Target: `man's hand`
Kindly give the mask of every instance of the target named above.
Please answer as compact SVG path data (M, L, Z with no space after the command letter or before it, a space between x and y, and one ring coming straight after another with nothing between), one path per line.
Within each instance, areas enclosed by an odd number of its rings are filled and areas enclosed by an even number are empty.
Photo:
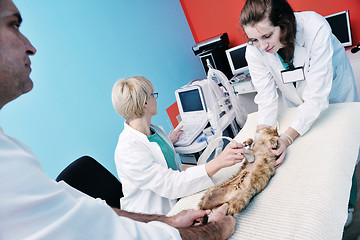
M183 240L202 239L212 240L212 239L216 240L223 239L227 239L231 236L235 229L235 225L236 221L234 217L226 214L228 208L228 204L224 204L213 212L209 217L209 221L207 224L200 226L195 226L188 228L180 228L178 229Z
M213 212L209 217L209 224L215 224L220 227L222 235L221 238L226 239L230 237L234 231L235 229L235 225L236 221L234 217L229 215L226 215L228 207L228 206L227 202Z
M194 225L198 225L201 221L205 214L208 215L211 213L211 210L184 210L174 216L170 217L169 218L167 223L172 226L176 228L183 228L188 227Z
M151 215L132 213L124 211L119 209L113 208L113 209L118 215L130 218L137 221L145 222L156 221L160 221L170 225L178 229L183 240L202 239L215 240L221 239L225 239L229 238L234 231L235 223L236 222L234 217L226 215L228 204L224 204L210 215L208 224L203 225L199 226L199 224L193 224L201 221L205 214L209 215L212 212L209 210L185 210L172 217L168 217L160 215Z

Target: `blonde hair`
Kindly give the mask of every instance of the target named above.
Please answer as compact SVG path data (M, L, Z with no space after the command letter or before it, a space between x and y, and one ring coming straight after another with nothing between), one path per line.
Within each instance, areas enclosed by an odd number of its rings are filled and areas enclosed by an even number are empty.
M144 104L149 98L152 93L152 85L150 81L144 77L140 76L136 76L123 79L121 79L116 82L113 87L112 92L112 101L114 108L117 112L117 113L128 121L138 118L143 116L144 112Z

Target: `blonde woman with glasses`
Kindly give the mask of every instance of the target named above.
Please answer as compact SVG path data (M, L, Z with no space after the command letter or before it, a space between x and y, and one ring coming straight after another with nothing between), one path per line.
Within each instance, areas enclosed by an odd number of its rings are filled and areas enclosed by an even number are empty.
M151 123L151 117L157 114L157 103L156 99L159 95L154 90L152 83L144 77L138 76L118 80L115 84L112 91L112 99L113 105L118 114L125 119L124 128L119 137L117 146L115 152L115 161L119 178L123 185L123 190L124 196L121 200L121 209L128 211L152 214L167 214L176 203L179 198L190 195L215 185L211 179L211 177L222 168L231 166L242 161L244 157L241 153L250 154L249 150L243 149L243 144L237 143L230 143L219 156L205 164L189 168L185 171L181 171L180 164L177 158L173 145L178 139L181 133L181 130L170 132L169 136L159 127Z

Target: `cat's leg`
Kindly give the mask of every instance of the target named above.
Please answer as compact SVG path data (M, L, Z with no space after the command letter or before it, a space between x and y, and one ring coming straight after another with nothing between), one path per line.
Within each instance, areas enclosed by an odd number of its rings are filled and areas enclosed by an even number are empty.
M236 175L231 179L224 183L220 185L212 187L213 188L208 189L202 197L200 202L199 205L198 205L200 209L213 209L218 207L225 203L230 203L237 193L237 191L244 180L244 175L246 176L247 172L246 171L245 175L243 171L239 171L237 175Z
M225 203L224 196L226 196L226 188L217 186L214 187L209 189L203 196L198 206L199 206L200 209L213 209L218 207Z
M228 211L227 212L228 214L233 216L244 210L249 203L250 200L252 196L248 193L247 189L243 189L239 191L238 190L237 194L229 203Z

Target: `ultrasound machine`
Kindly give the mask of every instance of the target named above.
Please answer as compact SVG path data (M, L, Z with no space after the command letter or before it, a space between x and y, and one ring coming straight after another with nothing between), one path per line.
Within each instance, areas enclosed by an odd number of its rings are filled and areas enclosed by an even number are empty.
M175 146L189 146L202 132L208 123L207 114L207 110L205 101L202 90L200 86L189 86L187 87L176 90L175 94L179 110L181 120L179 124L176 128L182 127L183 132L178 140L175 144Z
M241 45L228 49L227 33L221 35L198 44L193 47L194 53L200 56L204 69L207 74L207 79L195 81L182 87L175 92L176 100L179 111L179 124L176 128L182 127L183 131L178 141L174 144L176 152L180 155L181 163L196 164L203 162L205 154L201 155L213 140L215 136L225 136L234 137L242 126L247 117L247 113L236 94L245 90L243 89L236 89L235 86L242 82L242 85L250 83L250 91L254 91L248 72L248 67L245 58L246 44ZM220 52L224 55L216 55L217 59L207 59L205 52L210 51L214 57L214 51ZM218 154L219 150L224 144L219 143L214 156ZM223 65L227 65L226 69Z
M221 88L212 80L206 79L195 81L175 91L175 95L180 115L179 124L176 128L182 127L183 131L178 141L174 144L176 152L179 154L181 162L187 164L194 164L196 165L199 158L208 145L208 141L214 136L215 132L221 132L221 135L233 137L238 133L239 128L234 129L233 124L236 115L235 110L230 102L229 98ZM216 121L210 116L218 116Z

